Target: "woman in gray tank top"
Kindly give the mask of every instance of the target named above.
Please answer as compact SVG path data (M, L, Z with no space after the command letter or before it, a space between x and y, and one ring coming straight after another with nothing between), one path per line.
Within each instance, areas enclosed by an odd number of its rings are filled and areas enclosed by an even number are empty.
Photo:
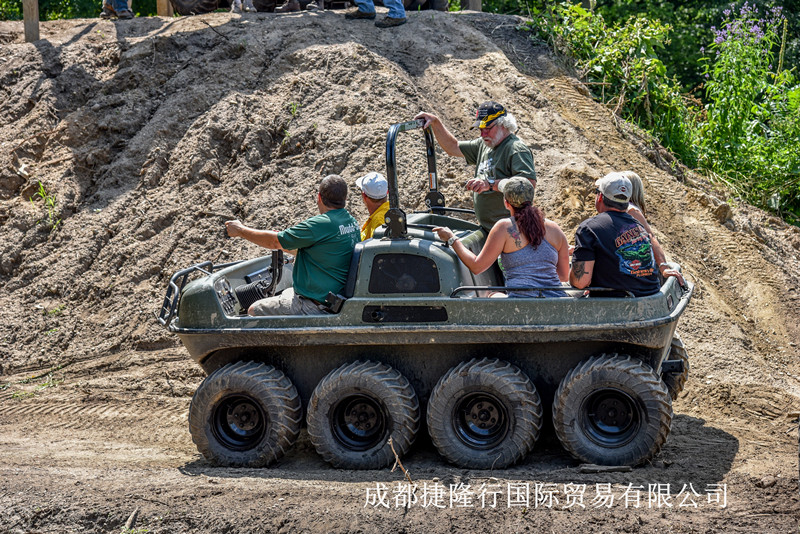
M520 288L557 287L568 280L569 270L568 243L564 233L556 223L544 217L540 209L532 204L534 189L529 180L518 176L501 181L498 188L504 195L504 203L512 217L499 220L491 230L481 251L477 256L463 245L449 228L440 227L434 228L440 238L451 244L455 253L473 274L480 274L490 267L500 256L507 286ZM551 296L556 297L566 296L562 290L549 291L512 291L506 296L517 297ZM505 293L497 293L491 296L504 297Z

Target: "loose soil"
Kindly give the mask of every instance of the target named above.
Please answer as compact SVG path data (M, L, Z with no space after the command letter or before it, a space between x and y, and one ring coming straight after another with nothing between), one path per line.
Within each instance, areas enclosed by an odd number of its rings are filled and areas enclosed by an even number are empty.
M519 18L475 13L412 12L407 25L384 31L365 21L345 21L341 11L284 15L214 13L197 17L135 19L130 21L71 20L42 23L40 42L24 44L21 22L0 22L0 471L0 532L120 532L136 508L141 532L652 532L796 532L798 527L798 453L800 288L800 232L768 214L741 204L715 185L681 168L664 150L586 96L588 92L549 52L518 29ZM418 486L469 484L475 499L405 507L397 486L405 480L400 470L353 472L332 469L317 456L304 432L297 446L275 466L263 469L218 469L202 459L191 441L186 423L189 401L204 375L175 338L153 319L172 272L201 260L225 262L264 254L256 246L223 237L223 220L235 217L260 227L281 229L315 212L314 191L320 176L337 172L350 181L370 170L383 170L386 128L425 110L439 114L459 139L471 138L470 118L478 103L490 99L502 102L518 117L521 137L534 149L538 176L537 201L570 237L581 220L593 214L593 180L612 170L633 169L645 179L649 220L667 252L696 284L695 296L679 327L693 366L685 390L674 404L675 416L667 445L652 463L629 472L589 473L549 439L518 466L493 473L449 467L426 442L418 443L403 463ZM402 204L409 210L421 207L427 184L422 137L407 135L398 146ZM443 192L452 206L471 206L463 184L473 171L460 160L438 154ZM495 509L476 497L482 484L503 489ZM673 499L650 502L650 484L668 485ZM568 484L587 485L582 505L567 498ZM641 487L641 502L619 500L625 486ZM607 508L596 496L609 483L617 499ZM707 499L716 484L727 489L725 506ZM353 186L349 208L360 219L366 215ZM375 499L380 483L388 487L387 507ZM514 499L527 482L531 500ZM557 503L541 498L555 488Z

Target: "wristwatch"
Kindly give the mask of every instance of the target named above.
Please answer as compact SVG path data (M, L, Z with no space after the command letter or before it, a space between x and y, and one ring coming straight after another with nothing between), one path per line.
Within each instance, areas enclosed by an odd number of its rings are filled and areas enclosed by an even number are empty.
M495 180L493 179L486 178L486 180L489 185L489 189L490 191L494 191L494 188Z
M446 243L448 247L452 247L454 243L454 242L458 240L458 238L454 235L446 241Z

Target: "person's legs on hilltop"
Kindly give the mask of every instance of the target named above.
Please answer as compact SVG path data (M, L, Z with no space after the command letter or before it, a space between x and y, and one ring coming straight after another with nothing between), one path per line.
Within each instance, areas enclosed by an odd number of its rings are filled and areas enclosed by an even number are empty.
M387 16L380 20L376 21L375 25L380 28L386 28L398 26L406 23L407 19L406 18L405 9L402 0L384 0L384 6L388 8L389 12Z
M116 13L116 16L121 19L129 19L133 18L133 14L128 5L127 0L110 0L113 9Z
M360 19L375 19L375 7L372 0L355 0L357 8L356 10L352 10L345 14L345 18L349 20Z

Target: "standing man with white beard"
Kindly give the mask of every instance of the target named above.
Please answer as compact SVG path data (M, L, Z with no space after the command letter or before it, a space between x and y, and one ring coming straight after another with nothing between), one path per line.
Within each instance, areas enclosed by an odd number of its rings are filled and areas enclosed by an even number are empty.
M518 127L516 120L501 104L491 101L482 103L476 113L476 120L471 128L480 128L480 137L470 141L459 141L449 131L437 116L424 112L417 115L414 119L424 119L424 128L431 127L438 143L446 153L452 156L465 158L468 164L476 164L475 177L466 183L466 188L474 192L474 210L482 228L467 238L471 241L473 237L484 240L496 222L510 215L503 205L503 194L496 189L500 180L517 176L529 179L535 189L536 177L532 152L528 146L514 134Z

